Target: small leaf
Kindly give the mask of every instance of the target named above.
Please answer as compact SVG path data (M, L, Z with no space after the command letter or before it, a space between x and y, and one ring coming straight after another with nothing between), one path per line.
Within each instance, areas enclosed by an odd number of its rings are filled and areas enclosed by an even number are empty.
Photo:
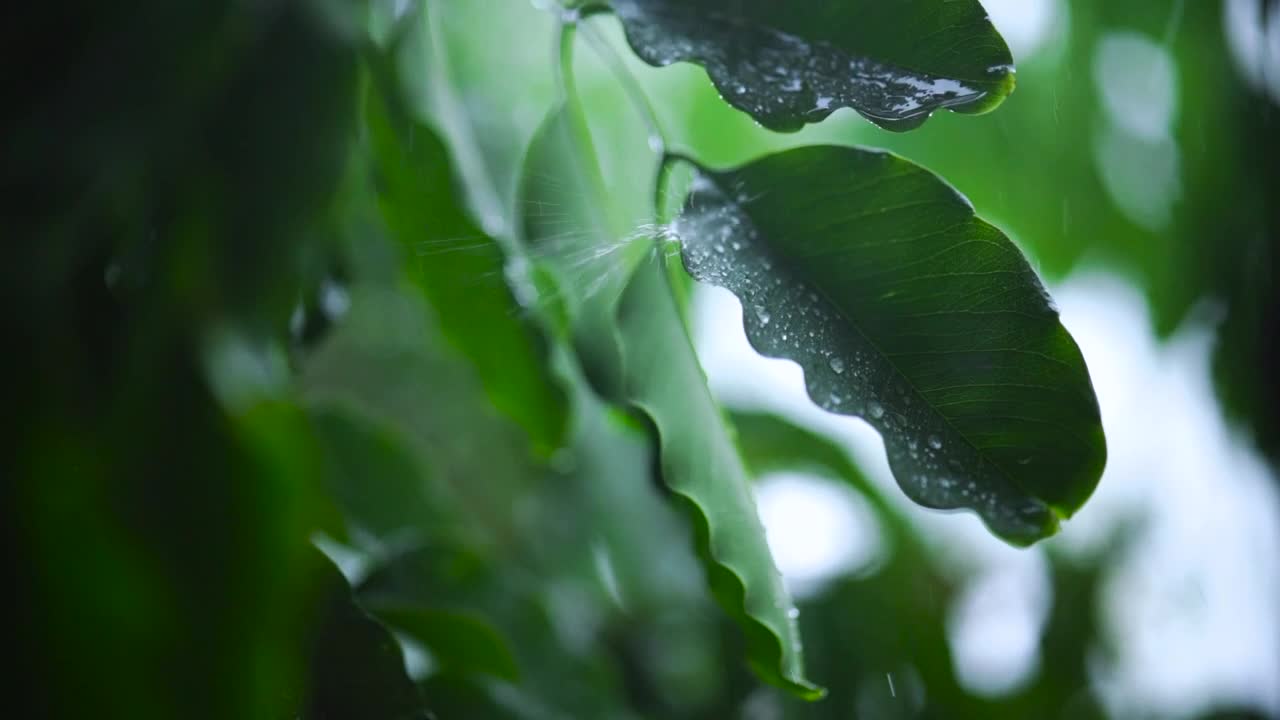
M742 0L610 0L624 27L630 44L641 58L656 67L687 60L704 66L717 89L728 102L772 130L791 131L822 120L837 109L848 106L888 130L910 130L922 124L932 112L944 108L963 113L983 113L995 108L1013 90L1014 78L1011 53L977 0L848 0L840 3L827 0Z
M725 420L710 393L674 302L663 262L657 257L639 266L618 304L617 319L625 363L624 386L629 402L649 415L659 435L661 471L668 486L686 502L696 526L699 552L704 562L713 593L724 609L745 628L751 665L762 678L807 699L819 699L825 692L804 679L801 643L794 608L770 554L746 470L727 429Z
M443 670L466 674L479 673L513 681L518 680L519 672L515 660L505 641L491 625L480 616L472 613L434 608L403 606L374 606L374 611L380 619L426 647L440 664Z
M747 336L762 355L795 360L803 368L810 398L827 411L863 417L881 433L897 481L913 500L928 507L975 509L994 532L1019 545L1048 536L1089 497L1101 473L1106 453L1098 406L1082 356L1063 326L1043 286L1017 248L997 229L976 217L966 199L932 174L894 155L852 148L808 147L773 155L734 170L701 172L674 231L682 240L684 265L695 278L728 288L741 299Z
M519 195L522 206L522 231L533 255L556 279L563 301L573 342L590 381L609 395L619 382L614 375L620 364L610 311L625 286L629 271L648 249L646 243L636 241L616 204L605 195L584 118L578 117L567 103L554 108L533 138L523 169Z
M864 499L885 527L887 538L900 554L906 544L919 555L919 543L908 521L889 501L853 461L845 450L821 435L800 427L777 415L748 412L734 412L731 417L743 459L753 477L757 478L772 472L818 469L844 481Z
M310 627L312 632L306 693L297 716L305 720L328 720L336 718L366 718L370 720L424 720L430 717L418 688L407 675L400 646L391 633L356 603L352 590L337 568L317 551L316 558L318 580Z
M585 124L569 107L556 107L533 140L524 168L522 192L526 240L562 279L573 319L575 348L596 387L609 399L634 404L650 415L660 434L662 475L667 485L685 500L698 536L699 555L719 605L746 631L749 663L760 677L806 698L820 697L823 691L804 680L799 634L789 612L792 606L768 549L745 471L693 353L660 263L653 262L653 242L621 229L602 187Z
M389 231L413 260L409 276L435 308L444 334L473 361L495 406L524 427L539 450L546 455L562 445L567 421L567 400L551 371L545 339L530 318L527 306L537 294L537 289L524 287L525 277L509 278L521 296L511 290L503 248L470 220L454 188L450 159L444 145L430 127L411 118L406 110L375 92L370 94L365 113L373 150L378 181L378 206ZM399 84L385 80L378 84L385 93L394 93Z

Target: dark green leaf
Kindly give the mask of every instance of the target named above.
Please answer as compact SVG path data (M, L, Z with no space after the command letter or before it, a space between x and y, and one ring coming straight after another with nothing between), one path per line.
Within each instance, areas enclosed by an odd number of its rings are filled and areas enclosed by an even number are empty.
M316 557L317 573L316 599L310 625L312 631L307 689L298 716L304 720L413 720L429 718L420 691L406 673L403 656L399 644L390 632L358 605L346 580L327 558Z
M920 126L933 111L944 108L967 113L989 112L1014 89L1012 55L977 0L846 1L812 0L736 0L611 0L610 4L623 23L630 44L641 58L657 67L688 60L704 66L717 89L728 102L770 129L788 131L819 121L841 107L849 107L888 130L908 130Z
M732 171L700 173L683 215L674 223L687 269L695 278L727 287L742 300L747 337L761 354L794 360L804 368L809 396L824 410L863 417L882 434L894 474L911 499L930 508L973 508L996 534L1022 545L1054 533L1059 520L1079 509L1097 484L1106 454L1098 407L1084 362L1036 275L1016 247L998 229L975 217L966 199L930 173L894 155L851 148L811 146L771 156Z
M656 256L638 268L618 304L617 317L624 360L624 392L627 400L650 417L659 435L661 468L667 485L686 502L697 531L699 548L713 592L724 609L745 629L751 665L758 675L807 699L819 699L824 691L804 679L801 643L792 603L773 562L757 512L747 472L727 429L725 419L712 398L673 299L663 262Z
M414 260L410 276L436 310L443 332L475 365L494 404L524 427L539 450L547 454L561 445L567 421L566 399L550 370L546 342L508 285L507 266L502 247L471 221L454 189L449 155L434 131L374 92L366 105L365 117L371 135L379 192L379 209L389 231ZM396 84L385 80L381 84L389 94L398 91ZM518 288L527 279L512 278ZM530 287L525 292L533 297L538 292Z
M514 681L520 675L516 662L504 640L487 621L473 613L433 608L401 606L375 606L374 610L379 618L427 648L444 670L460 673L479 673Z

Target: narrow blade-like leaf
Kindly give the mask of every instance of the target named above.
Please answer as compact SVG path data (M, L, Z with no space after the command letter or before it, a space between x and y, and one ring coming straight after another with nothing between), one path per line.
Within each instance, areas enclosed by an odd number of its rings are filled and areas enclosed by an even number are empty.
M625 366L623 384L627 400L650 416L659 437L662 474L668 486L689 505L711 587L719 603L745 628L752 667L761 677L808 699L820 698L824 692L804 679L800 638L794 607L774 564L756 508L748 473L726 428L726 420L712 398L674 302L663 264L657 257L639 267L620 300L617 315Z
M773 155L734 170L700 173L674 230L682 242L685 267L695 278L728 288L742 300L747 337L761 354L794 360L803 367L810 398L828 411L863 417L882 434L897 481L914 501L932 508L975 509L992 530L1011 542L1024 545L1050 534L1089 497L1101 473L1106 452L1097 402L1082 355L1062 325L1047 293L1021 253L998 229L977 218L965 198L929 172L891 154L844 147L808 147Z

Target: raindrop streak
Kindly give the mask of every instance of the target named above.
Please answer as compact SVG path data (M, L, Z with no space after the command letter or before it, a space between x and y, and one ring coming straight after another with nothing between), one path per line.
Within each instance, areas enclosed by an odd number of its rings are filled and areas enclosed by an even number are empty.
M890 673L886 673L886 678L888 682L890 693L892 697L896 698L896 692L893 681L892 674Z

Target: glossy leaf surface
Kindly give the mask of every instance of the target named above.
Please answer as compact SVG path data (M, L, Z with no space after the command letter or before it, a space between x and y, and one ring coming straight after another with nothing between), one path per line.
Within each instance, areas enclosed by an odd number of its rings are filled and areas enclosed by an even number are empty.
M617 316L624 358L624 390L627 400L650 416L660 439L660 460L665 483L688 504L713 593L727 612L745 628L752 667L764 678L810 700L820 698L824 692L804 679L801 642L793 604L770 554L746 470L719 407L712 398L674 302L664 265L657 256L638 268L618 305Z
M742 300L747 337L762 355L795 360L804 370L809 395L817 405L832 412L863 417L883 435L891 466L901 486L914 501L932 508L976 510L991 529L1012 543L1027 544L1055 532L1059 520L1077 510L1095 487L1105 461L1105 446L1097 403L1084 361L1037 276L1017 248L996 228L976 217L964 197L927 171L891 154L841 147L808 147L773 155L732 171L700 173L674 230L682 242L685 266L695 278L728 288Z
M624 25L630 45L648 63L659 66L687 60L702 65L725 100L770 129L788 131L819 121L841 107L850 107L888 130L908 130L919 126L937 109L978 114L993 109L1013 90L1014 80L1011 53L976 0L914 0L910 2L798 0L780 3L775 0L612 0L612 7Z

